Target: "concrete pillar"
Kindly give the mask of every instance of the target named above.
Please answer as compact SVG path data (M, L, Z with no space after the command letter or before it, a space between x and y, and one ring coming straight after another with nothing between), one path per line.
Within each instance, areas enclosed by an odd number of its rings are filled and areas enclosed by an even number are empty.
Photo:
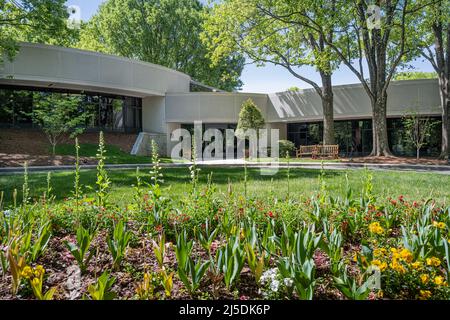
M143 131L151 133L162 133L166 134L167 132L166 124L165 119L165 97L154 96L150 97L142 98L142 115Z
M143 131L139 135L132 150L131 154L138 155L151 155L151 141L154 140L158 146L158 152L161 157L166 157L168 153L167 142L167 129L165 119L165 97L155 96L142 98L142 119Z

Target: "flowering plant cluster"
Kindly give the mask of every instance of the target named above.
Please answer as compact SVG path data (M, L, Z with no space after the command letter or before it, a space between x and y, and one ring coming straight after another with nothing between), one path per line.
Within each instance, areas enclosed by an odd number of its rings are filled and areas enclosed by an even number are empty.
M406 197L382 199L374 195L372 176L367 170L363 175L364 186L360 194L355 196L349 184L342 196L333 196L328 192L324 175L320 175L320 190L310 199L278 198L271 194L255 198L237 193L230 183L226 192L218 192L209 174L206 184L200 184L200 168L191 168L191 188L187 188L185 196L170 197L169 188L165 187L162 173L156 154L149 183L144 183L137 169L133 197L128 201L115 203L108 195L110 185L106 169L99 165L95 197L83 194L80 180L76 180L74 196L59 202L52 196L50 176L47 189L41 198L34 202L30 200L27 172L24 178L22 202L14 192L13 204L4 210L0 199L0 289L0 295L8 290L10 298L24 297L42 300L69 297L84 297L95 300L112 299L181 299L190 298L213 299L228 297L267 299L449 299L450 263L450 207L440 206L432 200L408 201Z

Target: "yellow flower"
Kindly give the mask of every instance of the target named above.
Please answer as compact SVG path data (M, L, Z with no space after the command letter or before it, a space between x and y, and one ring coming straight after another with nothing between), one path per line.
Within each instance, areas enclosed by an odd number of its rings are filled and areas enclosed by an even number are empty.
M32 285L36 287L39 286L40 283L40 279L38 278L33 278L31 281Z
M420 278L423 284L426 284L428 282L429 278L427 274L424 274L420 275Z
M45 269L40 265L38 265L34 270L34 275L39 278L44 275L45 271Z
M387 251L385 248L376 248L378 249L374 249L373 255L375 256L373 257L381 257L385 255L386 255Z
M25 279L29 279L33 276L33 272L31 267L29 266L25 266L21 273L21 276L25 278Z
M409 263L410 262L413 260L413 256L411 252L410 251L406 249L402 249L400 253L400 258Z
M430 298L432 294L429 290L420 290L420 298L421 300L425 300Z
M406 273L406 269L404 267L401 263L399 263L397 259L394 259L390 265L391 268L395 271L402 273Z
M440 286L444 284L445 282L443 277L441 276L437 276L436 278L435 276L434 283L439 286Z
M441 262L439 259L440 258L434 257L430 257L432 258L427 258L426 261L428 266L433 266L437 267L440 266Z
M369 225L369 230L371 233L380 235L381 234L385 231L384 230L379 223L380 222L374 222Z
M413 269L418 270L422 268L422 263L418 261L415 262L411 264L411 265Z
M387 264L386 262L382 262L379 260L373 260L372 263L372 265L377 267L381 270L379 271L383 271L387 269Z
M446 228L446 224L442 222L433 221L433 226L439 229L444 229Z

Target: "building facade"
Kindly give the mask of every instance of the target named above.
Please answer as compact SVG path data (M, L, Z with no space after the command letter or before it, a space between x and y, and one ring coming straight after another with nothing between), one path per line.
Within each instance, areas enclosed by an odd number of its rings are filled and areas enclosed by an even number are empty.
M223 129L235 127L242 103L250 97L262 111L268 128L280 129L280 139L292 140L297 146L320 143L322 127L322 107L320 98L313 89L267 94L217 92L192 80L190 76L158 65L100 53L39 44L22 43L18 54L12 62L6 61L0 68L0 127L28 127L34 125L28 115L33 105L33 92L63 92L82 96L81 109L90 107L94 114L85 127L91 130L109 130L119 132L140 132L132 152L138 154L148 153L149 139L155 139L160 146L161 153L169 155L173 145L170 135L174 129L191 126L195 121L202 121L206 128L213 127ZM336 124L336 138L342 154L347 156L368 154L372 147L371 118L371 107L369 99L362 85L334 86L334 112ZM435 117L439 122L440 110L438 80L394 81L389 88L387 110L390 141L393 152L400 155L409 153L403 142L401 118L408 112L413 111L425 116ZM428 155L439 154L440 126L436 126L433 142L424 148L424 153Z

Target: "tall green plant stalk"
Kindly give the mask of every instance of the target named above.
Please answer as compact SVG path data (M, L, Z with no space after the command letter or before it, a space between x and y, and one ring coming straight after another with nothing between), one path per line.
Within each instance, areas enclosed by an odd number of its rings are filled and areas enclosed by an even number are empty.
M247 163L245 159L244 160L244 196L246 200L247 198L247 192L248 176L248 172Z
M28 203L29 199L29 190L30 192L29 185L28 164L28 162L25 162L24 165L24 174L23 176L24 180L22 188L23 194L23 204L25 207Z
M52 196L52 192L53 190L51 184L51 172L48 172L47 175L47 186L46 195L46 199L49 199L50 200Z
M290 198L290 156L289 151L286 152L287 166L287 200L291 199Z
M194 196L197 194L197 190L198 178L200 170L197 166L196 159L197 159L197 155L195 139L194 137L192 140L192 164L189 168L191 180L191 186L192 190L191 191Z
M79 227L80 221L80 215L79 204L81 195L80 174L79 152L80 148L78 138L75 138L75 149L76 153L75 168L74 189L75 207L77 218L77 223Z
M99 141L99 145L97 157L98 161L97 168L97 179L96 183L97 187L96 193L97 197L97 205L99 209L107 207L108 194L108 190L110 186L110 181L107 172L105 168L105 162L106 158L105 153L106 153L103 132L100 132Z
M134 193L133 197L139 213L140 212L142 211L142 204L143 194L142 185L142 181L140 173L140 169L138 166L136 169L136 185L133 186L134 192Z
M162 183L164 182L163 178L162 169L160 165L160 160L159 156L157 143L152 139L151 142L151 148L152 168L150 172L151 180L151 186L152 186L154 190L159 188Z

